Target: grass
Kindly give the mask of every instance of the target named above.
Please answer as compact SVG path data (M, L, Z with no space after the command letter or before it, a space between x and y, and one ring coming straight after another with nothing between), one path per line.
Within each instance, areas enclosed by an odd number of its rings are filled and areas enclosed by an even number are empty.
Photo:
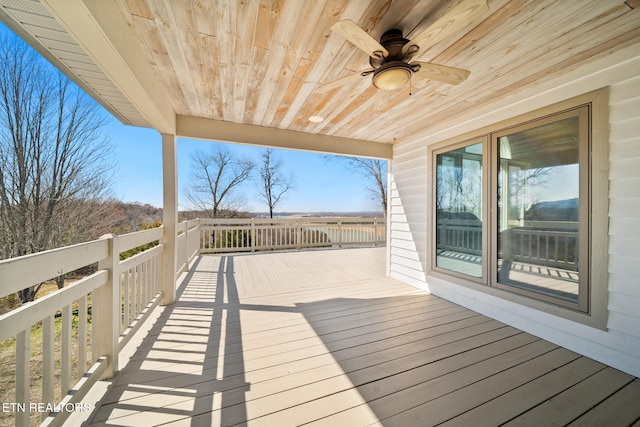
M20 300L17 295L17 293L13 293L4 297L0 298L0 315L4 314L19 307L21 305Z
M0 393L0 401L4 403L15 402L15 373L16 341L15 337L6 340L0 344ZM40 323L32 325L30 337L31 349L30 372L30 402L40 402L42 397L42 355L43 351L42 346L43 331ZM54 323L55 337L55 364L54 393L55 401L59 402L63 396L60 387L60 377L61 373L60 364L62 317L57 315ZM72 384L77 383L78 314L77 309L77 303L73 303L72 312ZM14 426L14 414L10 412L0 412L0 426ZM40 298L49 293L58 290L54 282L45 284L38 294ZM43 414L34 412L30 416L30 425L39 425ZM91 317L89 314L87 346L90 354L91 344Z

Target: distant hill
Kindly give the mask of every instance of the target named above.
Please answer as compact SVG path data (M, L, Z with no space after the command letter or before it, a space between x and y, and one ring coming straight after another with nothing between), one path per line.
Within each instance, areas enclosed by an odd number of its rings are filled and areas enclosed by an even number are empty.
M127 203L116 201L112 201L108 203L110 210L110 216L112 224L112 230L108 231L118 234L122 234L140 230L142 226L152 224L157 221L162 221L162 209L156 207L148 204L136 203Z
M562 200L538 202L534 204L526 211L524 217L526 220L545 221L578 221L579 207L579 199L576 198Z
M382 212L367 211L355 212L341 212L331 211L305 212L287 211L274 213L274 218L316 217L382 217L384 216ZM224 212L221 218L269 218L269 213L267 212ZM208 218L209 216L207 212L201 211L179 211L179 218L190 220L197 218Z
M385 215L381 212L368 211L354 212L347 212L325 211L320 211L318 212L282 212L274 213L274 217L278 218L287 217L382 217ZM255 217L269 217L269 212L252 212L248 215Z
M157 221L162 222L162 209L148 204L136 203L110 202L113 221L114 229L108 232L115 232L119 234L127 233L140 230L142 225L147 224L152 224ZM384 217L382 212L369 211L351 212L323 211L313 212L302 212L288 211L273 214L275 218L316 217L376 217L380 218ZM229 211L222 214L221 218L269 218L269 212L243 212ZM179 220L190 220L198 218L209 218L208 212L202 211L196 211L187 210L179 212Z
M132 231L140 229L141 225L146 224L151 224L157 221L162 221L162 209L149 204L133 203L121 203L120 209L124 212L126 218L122 228L124 228Z

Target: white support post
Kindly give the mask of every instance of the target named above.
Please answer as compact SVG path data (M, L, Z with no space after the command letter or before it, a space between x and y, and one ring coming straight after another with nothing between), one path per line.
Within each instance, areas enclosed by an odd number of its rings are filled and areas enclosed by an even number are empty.
M108 283L95 290L93 297L93 301L95 320L93 333L96 338L96 357L107 356L108 365L100 379L112 378L118 370L118 341L120 330L121 296L120 288L119 255L118 235L108 234L100 238L109 240L109 256L98 263L98 270L109 270Z
M175 284L176 282L177 258L177 216L178 211L177 196L177 170L176 139L174 135L162 134L163 182L163 215L164 235L163 240L164 248L163 252L161 285L160 288L163 293L161 303L163 305L169 305L174 303L176 294Z
M374 236L373 234L374 247L377 247L378 245L378 224L377 217L374 217Z
M255 252L256 244L256 229L255 218L251 218L251 234L250 238L251 242L251 252Z
M184 272L187 273L189 272L189 260L190 256L189 225L189 221L185 220L185 228L184 249L185 247L184 254L184 263L185 269L184 267Z
M15 393L15 402L21 409L15 412L15 423L16 427L29 427L29 411L28 409L30 401L30 357L31 353L30 338L31 326L19 333L16 337L16 359L15 370L16 374Z
M42 362L43 365L42 370L43 385L42 386L42 402L48 404L53 404L55 399L54 388L55 366L55 339L54 316L51 315L42 320L43 349ZM43 421L48 415L48 412L44 412L42 417ZM86 363L84 367L86 368Z

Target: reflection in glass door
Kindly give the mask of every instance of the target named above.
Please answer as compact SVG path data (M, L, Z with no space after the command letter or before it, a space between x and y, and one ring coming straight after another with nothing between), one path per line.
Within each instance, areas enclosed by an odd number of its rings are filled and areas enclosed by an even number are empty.
M580 140L581 136L579 116L574 113L565 118L534 127L523 126L519 130L497 136L497 209L497 281L508 288L534 293L545 298L577 303L579 291L579 261L580 243L579 228L581 201Z
M436 266L442 268L475 277L482 277L482 199L483 195L482 186L482 173L483 143L478 143L438 154L436 158L436 186L435 190L436 218Z

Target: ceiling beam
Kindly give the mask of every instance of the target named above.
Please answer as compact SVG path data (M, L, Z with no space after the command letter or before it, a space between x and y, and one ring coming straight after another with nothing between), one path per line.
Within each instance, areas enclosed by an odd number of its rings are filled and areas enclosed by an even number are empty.
M237 123L186 116L177 116L176 125L176 132L179 137L202 139L214 141L229 142L288 149L292 149L350 156L388 159L392 158L393 148L391 144L326 135L309 133Z
M117 2L109 1L55 0L40 0L78 45L84 50L155 129L164 134L175 134L175 113L158 77L154 73L148 63L147 56L140 47L140 40L127 24L122 15Z

